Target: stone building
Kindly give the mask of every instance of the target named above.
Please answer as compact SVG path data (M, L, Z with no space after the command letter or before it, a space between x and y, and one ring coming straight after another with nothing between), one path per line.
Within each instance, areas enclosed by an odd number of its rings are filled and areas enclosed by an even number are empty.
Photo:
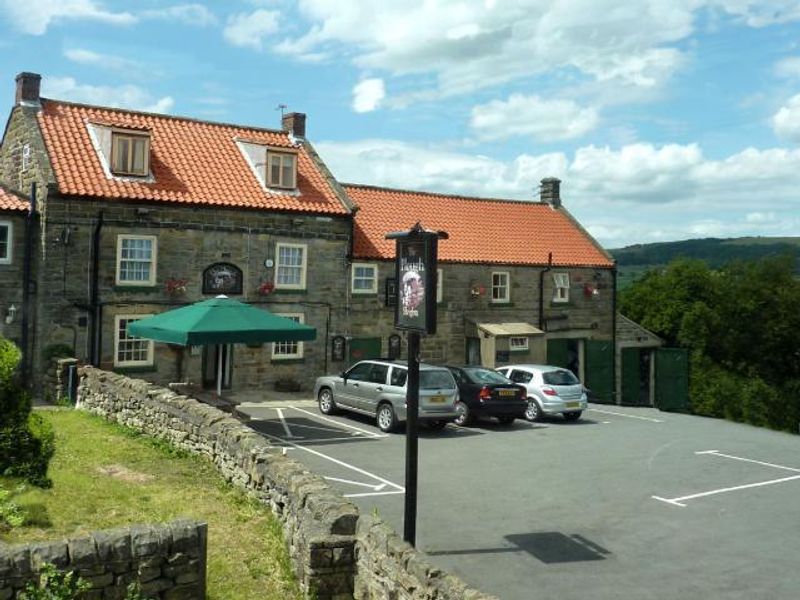
M23 288L22 284L26 261L26 253L30 256L29 229L30 198L26 195L16 191L0 183L0 288L2 292L0 303L0 335L15 342L20 347L23 343L23 316L26 322L30 314L23 314Z
M16 97L0 147L0 181L18 190L37 189L35 242L28 285L31 291L24 308L21 294L23 275L18 258L27 198L4 190L0 205L13 233L13 264L0 266L4 286L0 293L0 305L8 312L12 303L31 317L23 351L30 359L34 382L44 368L43 357L54 344L67 344L80 360L114 371L139 373L144 378L164 384L180 376L214 387L218 353L223 355L223 387L265 387L281 377L299 380L328 370L328 336L343 329L353 205L305 138L305 114L284 114L281 129L263 129L83 105L39 97L40 76L24 72L17 77ZM125 328L130 321L222 293L313 325L319 334L314 342L201 347L182 353L166 345L129 337ZM22 341L20 326L14 323L9 336Z
M353 262L350 277L349 341L352 357L402 354L405 344L393 329L394 241L385 239L387 232L407 230L419 221L425 229L446 231L450 238L440 241L437 297L438 333L423 340L422 351L424 360L442 363L481 364L492 367L510 363L534 362L561 365L573 369L601 400L611 401L614 383L615 262L562 206L559 179L549 178L542 181L540 202L497 200L417 192L347 184L344 188L358 208L355 218Z

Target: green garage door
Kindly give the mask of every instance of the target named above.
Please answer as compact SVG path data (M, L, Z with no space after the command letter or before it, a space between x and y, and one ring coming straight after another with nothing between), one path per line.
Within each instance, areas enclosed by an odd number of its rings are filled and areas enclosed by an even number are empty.
M381 337L375 337L373 338L354 338L350 340L349 347L349 363L352 364L361 360L376 358L381 358Z
M641 404L640 397L641 378L640 365L640 350L637 348L622 348L621 353L621 403L625 405L636 405Z
M655 406L664 411L682 411L688 409L688 353L686 349L674 348L658 348L655 353Z
M612 341L585 340L585 365L584 370L586 387L590 389L592 394L591 399L596 402L607 403L613 403L614 374L613 369L614 349Z
M570 339L549 339L547 342L547 364L549 365L567 368L569 360L569 354L568 350Z

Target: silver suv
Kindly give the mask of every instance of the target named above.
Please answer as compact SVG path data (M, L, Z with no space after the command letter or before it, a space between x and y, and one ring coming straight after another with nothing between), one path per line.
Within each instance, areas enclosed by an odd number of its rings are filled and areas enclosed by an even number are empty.
M577 421L587 406L587 397L585 388L577 377L569 370L555 366L531 364L505 366L495 369L515 383L525 386L528 393L528 407L524 416L530 421L537 421L544 415L562 414L567 421Z
M314 390L322 414L331 414L343 409L375 417L379 428L385 432L393 431L400 421L406 421L406 400L408 367L406 362L374 359L358 362L340 375L324 376L317 378ZM454 378L448 369L421 363L420 368L419 419L432 428L441 429L458 415L455 406L458 398L458 391Z

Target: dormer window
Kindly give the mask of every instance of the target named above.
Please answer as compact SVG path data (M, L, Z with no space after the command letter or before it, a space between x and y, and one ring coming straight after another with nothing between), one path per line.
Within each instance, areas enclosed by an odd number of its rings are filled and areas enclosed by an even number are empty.
M265 180L268 187L273 187L289 189L296 189L296 155L292 153L278 152L268 148L267 155Z
M150 138L148 134L128 131L112 131L111 158L111 171L114 175L133 176L139 176L144 177L149 175L149 160Z

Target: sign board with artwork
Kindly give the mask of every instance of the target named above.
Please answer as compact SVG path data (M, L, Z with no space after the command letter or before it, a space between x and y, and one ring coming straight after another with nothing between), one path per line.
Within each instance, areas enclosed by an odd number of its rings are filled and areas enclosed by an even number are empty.
M396 283L395 328L429 334L436 334L437 247L439 238L447 239L447 233L426 230L418 223L407 232L390 233L385 237L396 240Z

